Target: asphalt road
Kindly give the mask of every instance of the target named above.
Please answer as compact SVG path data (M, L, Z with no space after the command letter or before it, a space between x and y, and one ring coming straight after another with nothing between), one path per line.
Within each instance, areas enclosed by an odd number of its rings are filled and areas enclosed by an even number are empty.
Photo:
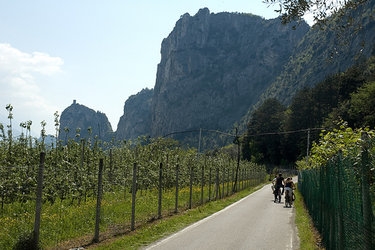
M166 250L188 249L217 250L223 249L228 250L233 249L237 250L244 249L249 250L254 249L258 250L263 249L267 250L276 249L299 249L299 239L297 235L297 229L294 223L294 217L295 213L294 208L288 208L284 207L284 197L283 195L281 203L274 203L272 191L270 185L266 185L265 187L220 211L180 231L145 248L151 250L161 249Z

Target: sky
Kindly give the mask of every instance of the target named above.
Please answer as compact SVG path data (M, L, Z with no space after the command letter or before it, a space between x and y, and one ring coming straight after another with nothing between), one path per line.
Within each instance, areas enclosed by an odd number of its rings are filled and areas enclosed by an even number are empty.
M8 113L5 107L10 103L13 107L13 118L12 123L14 133L21 132L20 122L32 121L31 129L33 136L40 136L41 122L46 121L47 134L55 134L54 114L57 110L59 115L76 100L76 102L94 110L105 113L115 131L120 118L123 114L124 105L129 96L134 95L145 88L153 88L155 84L157 67L161 57L160 52L162 40L170 34L176 23L183 14L188 13L193 17L201 8L208 7L211 13L230 12L251 13L268 19L277 17L276 6L269 6L260 0L182 0L176 1L168 0L109 0L66 0L62 1L40 0L0 0L0 122L5 126L9 124Z

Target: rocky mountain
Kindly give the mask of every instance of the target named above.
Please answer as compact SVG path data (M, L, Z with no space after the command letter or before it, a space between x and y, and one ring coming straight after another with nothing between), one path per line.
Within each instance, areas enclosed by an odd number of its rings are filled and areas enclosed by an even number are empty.
M332 75L341 73L353 66L365 62L370 56L375 55L375 8L374 10L375 1L370 1L358 9L347 11L345 15L333 16L327 19L322 26L316 25L311 28L296 47L281 73L262 94L257 103L249 108L247 113L242 119L240 123L244 129L251 116L253 110L261 104L265 100L269 98L276 98L287 106L297 92L305 87L311 87L322 81Z
M338 73L343 72L354 65L363 62L371 56L375 54L375 22L374 18L375 12L374 7L375 1L369 1L367 4L355 10L349 11L347 15L330 17L322 26L316 25L308 31L304 37L295 49L282 72L262 95L261 100L275 97L285 104L289 103L291 99L297 91L307 86L312 86L322 81L329 76Z
M160 136L179 131L195 131L201 128L209 130L231 131L236 126L246 124L251 115L251 111L267 98L274 97L287 105L298 90L306 86L311 86L321 81L327 76L341 72L374 54L375 34L374 18L366 12L372 13L374 9L374 1L359 13L351 13L355 18L333 18L328 20L326 28L310 27L304 22L298 24L292 23L284 26L278 18L269 20L251 14L235 13L212 13L206 8L200 10L193 16L185 14L179 19L168 37L163 40L161 46L161 60L158 66L156 82L153 90L145 89L132 96L125 102L124 113L117 126L116 140L133 139L141 135ZM90 118L86 115L79 118L76 114L75 119L70 119L70 124L62 122L61 127L69 125L84 128L83 117ZM102 135L113 130L101 124L107 131L100 131ZM93 124L96 124L96 117L92 113ZM348 25L349 19L353 25ZM103 119L104 124L109 120Z
M124 114L120 118L117 128L116 135L116 139L120 140L125 139L134 139L141 135L149 135L151 130L151 117L153 90L145 88L137 94L129 97L124 106Z
M233 128L234 123L238 122L251 106L257 102L260 96L283 70L283 66L288 62L293 50L309 29L308 24L302 24L299 30L293 30L291 25L282 25L278 19L266 20L258 16L248 14L230 13L212 13L206 8L198 11L193 17L188 14L183 15L167 38L163 40L161 50L161 61L158 66L157 75L152 104L152 117L151 136L161 136L171 132L202 128L226 131Z
M73 103L61 113L60 120L60 130L59 134L58 139L66 143L70 139L76 140L79 139L86 139L90 138L92 139L96 138L107 141L110 140L113 135L112 127L106 115L98 111L95 111L83 105L77 103L75 99Z
M125 103L124 114L118 125L117 138L124 136L131 138L147 133L153 137L160 136L177 131L203 128L207 129L228 130L246 113L250 106L256 103L261 95L282 71L293 50L310 28L306 23L302 24L299 30L293 30L291 25L283 26L278 19L269 20L250 14L228 13L212 13L206 7L193 16L186 14L182 16L169 36L163 40L161 48L161 60L158 66L156 82L152 97L139 109L139 104L145 96L142 92L132 97ZM140 126L140 121L151 121L147 126ZM151 112L144 111L150 103ZM132 110L133 106L140 110Z

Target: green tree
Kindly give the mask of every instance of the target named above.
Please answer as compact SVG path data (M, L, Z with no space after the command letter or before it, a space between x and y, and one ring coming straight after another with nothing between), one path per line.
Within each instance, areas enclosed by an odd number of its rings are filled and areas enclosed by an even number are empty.
M355 127L367 126L372 128L375 127L375 109L374 111L375 103L375 82L371 82L358 89L359 90L351 95L350 107L348 112L351 119L355 121Z
M371 124L364 123L362 117L360 109L370 108L372 105L365 105L359 106L357 101L357 104L352 104L351 98L352 99L360 96L353 97L353 93L357 92L359 88L363 88L362 86L367 82L374 82L375 62L375 57L371 57L369 60L362 64L351 68L336 77L335 83L338 87L338 100L337 107L333 107L333 108L329 115L326 115L323 127L330 128L337 128L337 121L342 120L346 121L349 127L355 128L367 126L371 126ZM364 113L369 113L368 111L364 111ZM354 105L358 107L350 107ZM362 93L365 90L361 90ZM371 96L367 96L366 99Z
M363 129L362 128L354 129L350 128L346 122L342 121L338 121L336 128L332 129L332 131L325 131L324 129L320 135L319 141L313 143L310 156L306 165L306 161L301 161L297 162L298 168L301 169L312 168L316 168L321 166L325 166L329 160L341 151L344 157L350 157L358 160L361 150L361 146L363 142L361 139L362 132L366 132L372 139L374 135L374 131L367 128Z
M281 148L281 137L278 133L283 130L283 126L285 111L286 108L275 98L271 98L266 100L258 109L253 112L252 117L248 125L247 134L243 141L243 157L248 160L253 160L258 163L279 165L282 159L280 148Z
M312 14L315 22L323 22L331 14L337 14L343 16L347 10L356 9L372 1L370 0L343 0L345 1L339 0L301 0L297 1L293 0L264 0L263 2L270 5L277 5L278 7L275 11L279 13L282 17L283 23L287 23L292 21L301 20L305 14Z
M315 114L317 107L314 106L313 92L311 88L305 88L297 92L288 108L287 114L284 127L284 131L296 131L305 130L310 128L314 128L316 123ZM293 162L304 155L306 151L307 134L306 132L300 133L293 133L285 134L284 139L284 155L288 156L288 160Z
M13 163L12 160L12 150L13 138L13 134L12 125L13 115L12 110L13 112L13 106L11 104L7 104L9 105L6 105L6 109L8 112L9 125L7 125L8 129L8 145L9 143L8 152L8 161L9 163Z
M363 70L366 69L366 65L359 66L355 66L342 73L330 76L323 81L311 88L305 88L299 91L294 97L288 111L285 126L285 131L296 131L314 128L321 128L326 127L331 128L336 127L337 120L344 119L349 125L353 124L353 118L349 118L347 100L349 100L351 93L364 84L366 77ZM296 133L285 135L287 150L286 155L290 155L291 160L294 154L295 160L304 156L306 151L307 133ZM316 141L319 137L318 130L312 130L310 134L310 141Z

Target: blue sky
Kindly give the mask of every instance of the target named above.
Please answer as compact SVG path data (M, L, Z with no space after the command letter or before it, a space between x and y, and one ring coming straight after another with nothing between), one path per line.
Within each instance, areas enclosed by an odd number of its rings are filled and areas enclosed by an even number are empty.
M181 16L186 13L194 16L200 8L208 7L212 14L224 11L250 13L261 16L267 19L277 17L273 6L269 7L260 0L206 0L163 1L139 0L135 1L123 0L100 1L96 0L66 0L62 1L40 0L0 0L0 121L4 126L8 124L6 105L13 104L13 129L20 132L19 122L31 120L33 136L39 136L42 121L47 122L47 132L54 135L54 114L57 110L61 116L62 111L73 103L73 100L90 108L105 113L111 123L113 130L117 129L118 122L123 113L124 104L128 97L137 93L144 88L154 88L157 65L160 61L161 41L168 36Z

